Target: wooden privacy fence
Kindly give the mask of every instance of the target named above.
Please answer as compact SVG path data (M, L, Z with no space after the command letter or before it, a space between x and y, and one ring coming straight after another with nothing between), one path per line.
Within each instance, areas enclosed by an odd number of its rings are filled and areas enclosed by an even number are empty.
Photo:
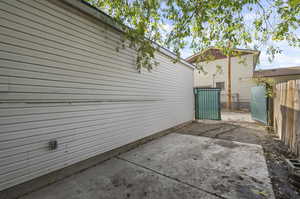
M288 146L291 151L300 156L300 97L300 80L292 80L285 82L277 83L274 89L275 93L274 102L274 124L275 132L277 132L281 140Z

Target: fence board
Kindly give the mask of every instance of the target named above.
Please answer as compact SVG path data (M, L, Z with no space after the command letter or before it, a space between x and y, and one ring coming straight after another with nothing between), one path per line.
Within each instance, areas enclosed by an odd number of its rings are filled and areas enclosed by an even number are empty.
M274 128L279 137L289 148L292 152L300 156L300 101L299 103L300 97L300 80L292 80L285 82L277 83L274 89L275 94L274 101Z

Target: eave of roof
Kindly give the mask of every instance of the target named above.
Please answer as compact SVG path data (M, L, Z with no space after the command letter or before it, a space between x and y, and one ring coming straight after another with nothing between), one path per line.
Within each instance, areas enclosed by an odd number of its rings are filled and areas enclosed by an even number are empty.
M85 1L83 0L61 0L70 6L79 10L94 17L95 18L108 25L114 29L122 33L124 33L124 31L122 29L121 25L117 24L113 18L102 11L94 7ZM177 59L177 58L176 54L170 51L170 50L163 47L154 42L153 43L158 50L159 51L170 58ZM195 68L195 67L184 59L180 58L179 62L193 69Z
M227 58L227 56L223 54L219 48L212 47L210 48L201 53L197 53L185 59L187 62L191 63L195 63L199 56L201 56L205 54L214 54L214 60L223 59ZM239 49L235 48L237 49L233 49L235 53L236 52L240 54L236 56L241 56L250 54L254 54L257 55L258 58L260 54L260 51L256 50L246 49ZM198 61L201 61L199 62L205 61L208 59L206 58ZM257 59L255 64L256 66L257 61Z
M295 66L297 67L292 67L280 68L272 69L262 70L254 71L253 76L254 77L274 77L287 76L300 75L300 66Z

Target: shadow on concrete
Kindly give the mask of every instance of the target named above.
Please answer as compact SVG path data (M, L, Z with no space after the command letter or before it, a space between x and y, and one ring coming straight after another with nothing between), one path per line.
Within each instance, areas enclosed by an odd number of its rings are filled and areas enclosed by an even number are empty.
M283 142L278 139L277 135L269 133L264 126L259 125L255 123L244 122L204 121L199 121L191 124L185 128L176 132L185 134L215 138L231 141L261 145L263 149L267 164L269 173L271 179L274 192L277 199L300 199L300 194L299 190L290 183L288 177L288 172L286 163L284 158L296 158L292 153L290 153L287 147ZM300 120L298 120L298 125L300 125ZM281 127L286 129L286 126Z
M261 126L245 123L224 122L222 121L218 122L214 122L210 121L209 123L205 122L194 122L186 128L181 129L177 131L179 133L193 135L208 137L212 138L216 138L233 141L236 141L244 143L257 144L261 145L262 142L267 134L263 126Z

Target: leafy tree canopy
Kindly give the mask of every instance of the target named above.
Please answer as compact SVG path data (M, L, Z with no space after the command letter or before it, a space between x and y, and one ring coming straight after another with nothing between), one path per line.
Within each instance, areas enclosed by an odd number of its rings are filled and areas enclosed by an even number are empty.
M298 36L300 23L300 0L85 0L94 6L104 11L108 14L118 23L124 27L125 37L138 52L137 61L137 68L145 67L150 70L155 63L154 58L155 47L152 42L155 42L170 49L177 54L178 58L182 49L188 47L194 50L194 52L200 52L211 46L217 47L223 50L226 55L230 54L229 42L231 47L239 47L259 49L263 47L267 49L267 53L272 57L277 53L281 52L280 48L275 46L274 41L288 41L291 46L300 47L300 40Z

